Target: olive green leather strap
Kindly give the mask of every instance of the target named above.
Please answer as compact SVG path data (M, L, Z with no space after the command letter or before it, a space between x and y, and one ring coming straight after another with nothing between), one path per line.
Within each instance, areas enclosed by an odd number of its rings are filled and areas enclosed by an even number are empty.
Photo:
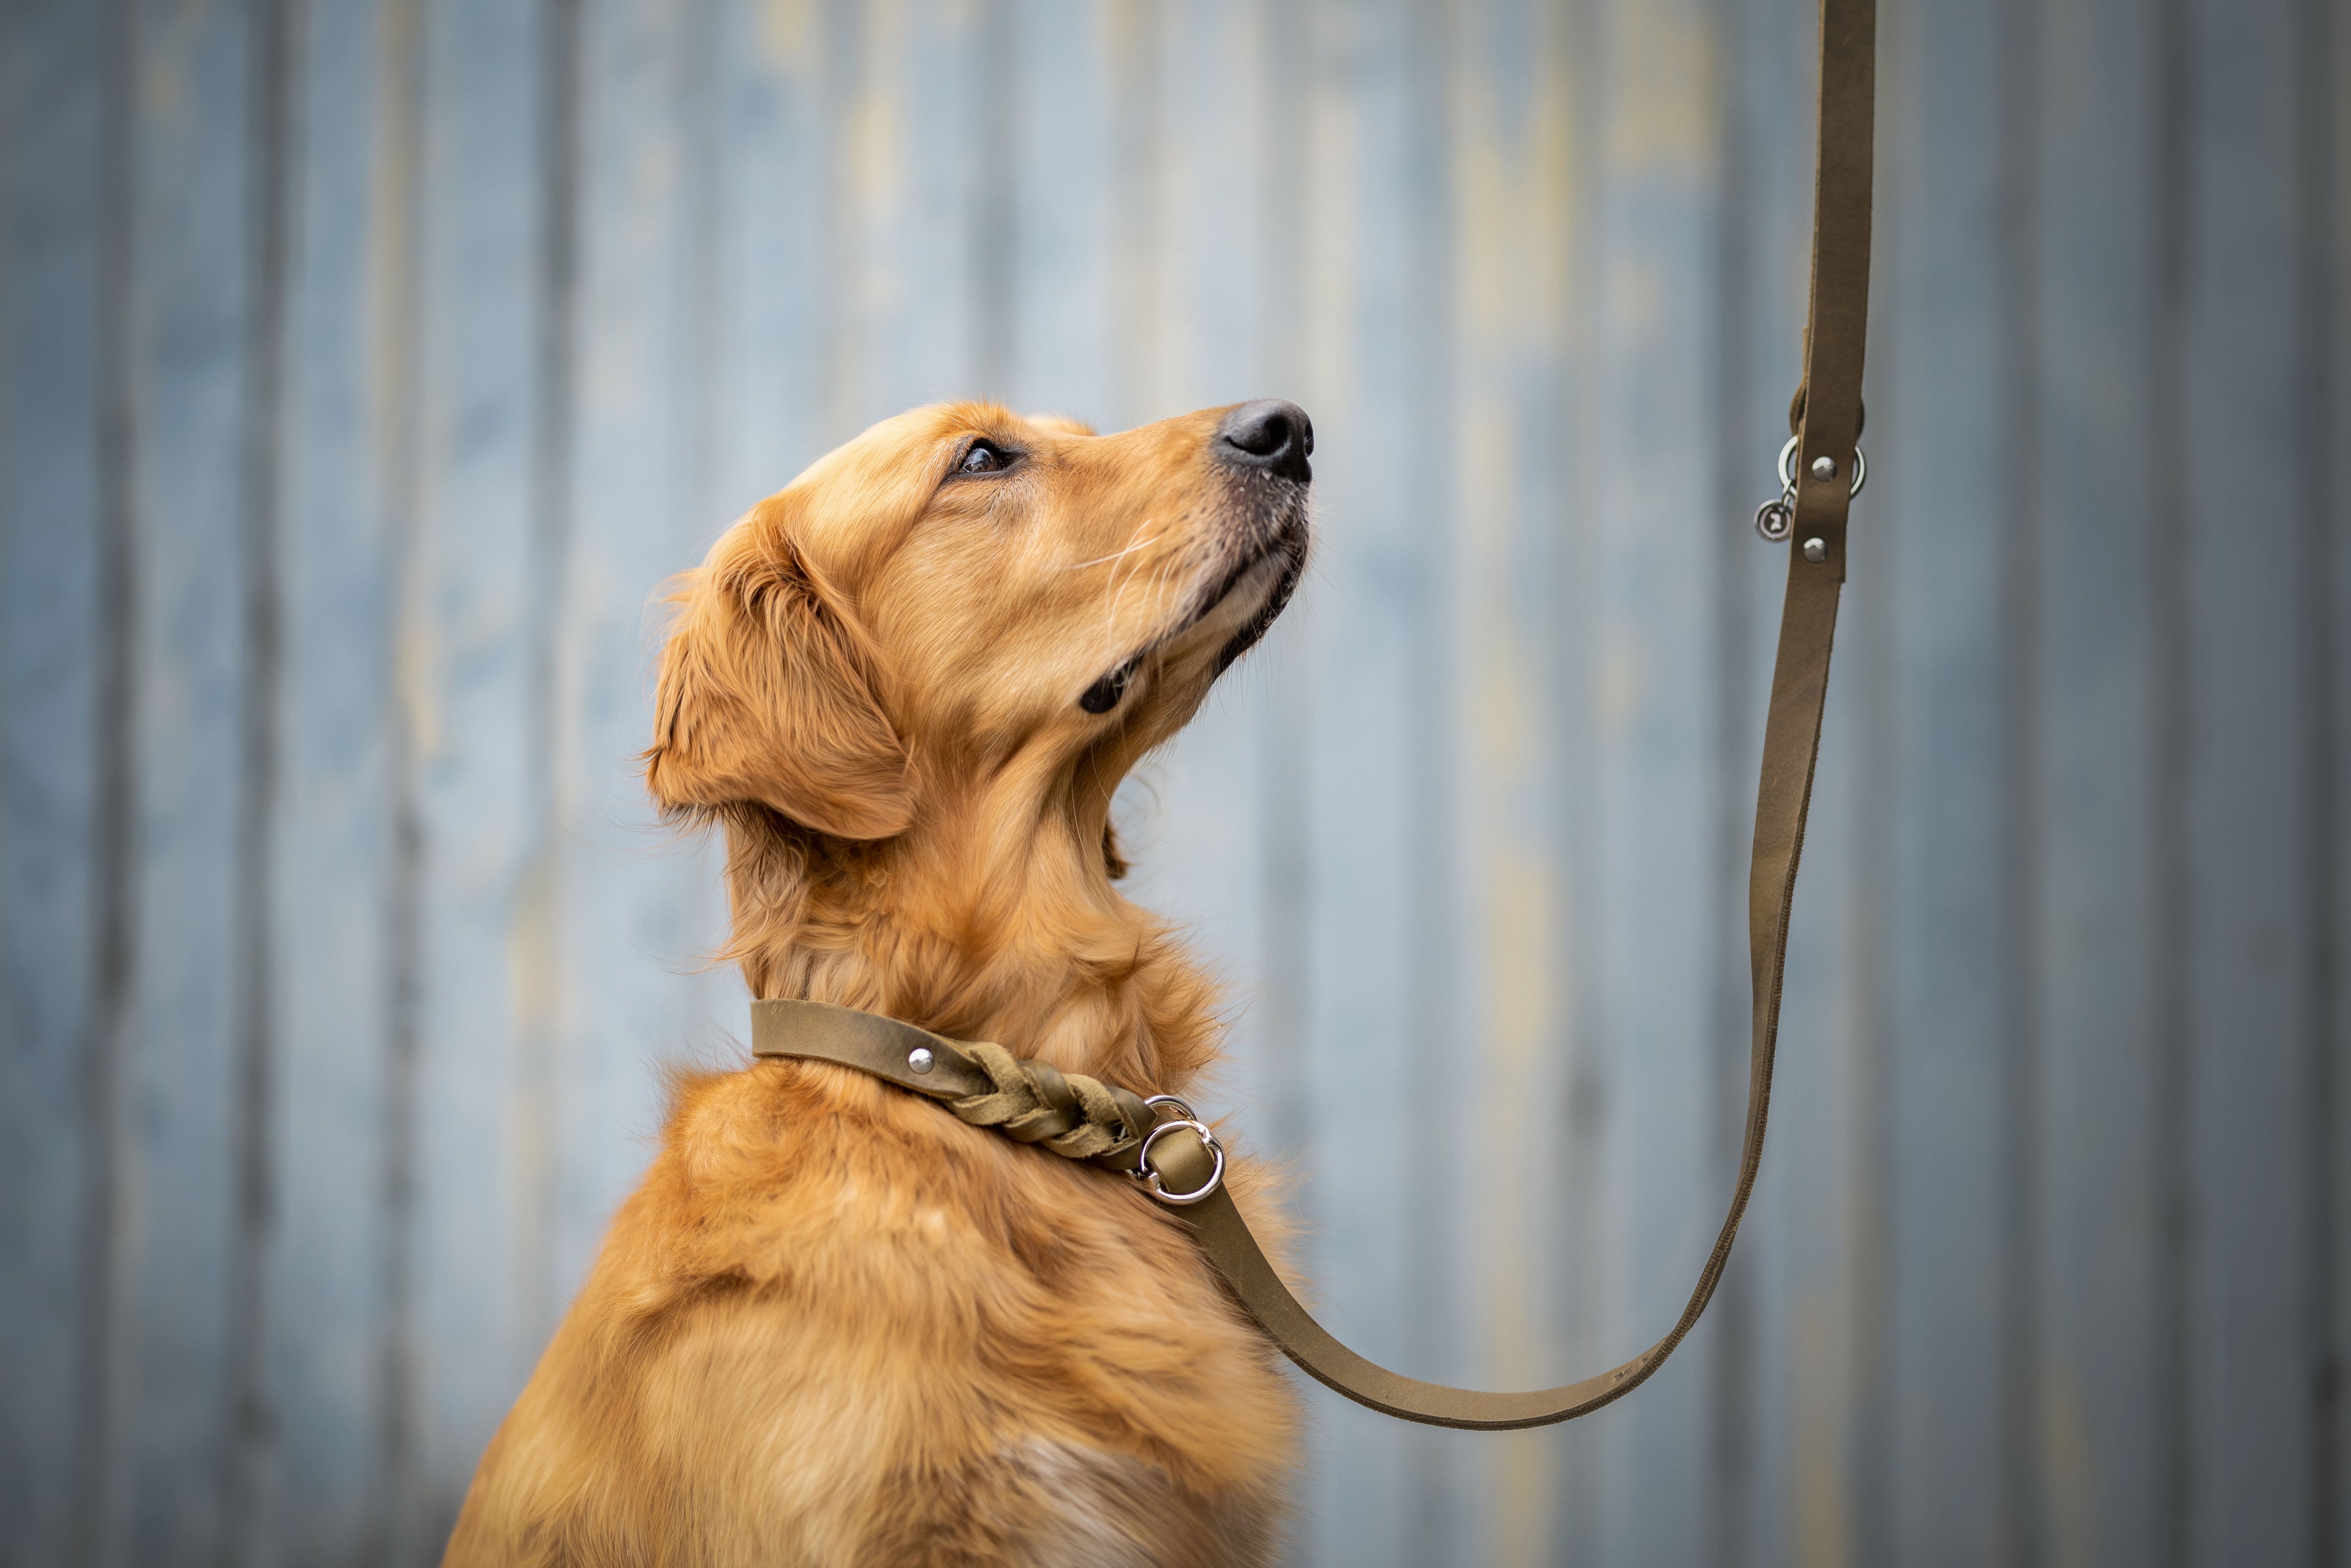
M1158 1096L1159 1103L1179 1106L1186 1118L1162 1124L1152 1105L1129 1091L1031 1059L1016 1058L997 1044L957 1042L897 1019L853 1009L805 1000L765 999L751 1004L755 1056L812 1061L852 1068L946 1104L960 1119L1074 1158L1141 1178L1158 1197L1221 1190L1222 1156L1180 1102ZM1168 1199L1178 1204L1201 1201L1178 1196Z
M820 1002L769 1000L753 1003L754 1052L759 1056L815 1060L853 1067L925 1096L943 1101L961 1120L996 1129L1020 1142L1041 1144L1053 1153L1129 1171L1155 1121L1154 1111L1136 1094L1081 1074L1065 1073L1040 1061L1017 1058L997 1044L957 1042L883 1016Z
M1869 256L1875 43L1873 0L1823 0L1815 224L1804 389L1799 393L1797 486L1783 614L1768 713L1750 867L1750 939L1753 1004L1749 1103L1737 1182L1726 1219L1680 1318L1669 1333L1631 1361L1580 1383L1538 1392L1502 1394L1453 1388L1403 1377L1356 1355L1321 1327L1290 1293L1262 1252L1215 1173L1219 1156L1186 1120L1146 1145L1151 1114L1134 1095L1012 1057L997 1046L963 1046L879 1015L806 1002L764 1001L754 1004L755 1051L850 1065L949 1104L959 1114L1107 1166L1153 1177L1155 1190L1208 1193L1177 1210L1248 1312L1292 1360L1317 1380L1361 1404L1411 1421L1463 1428L1502 1429L1555 1424L1614 1402L1650 1376L1695 1325L1720 1279L1756 1179L1766 1130L1791 905L1814 770L1845 552L1848 503L1860 419Z

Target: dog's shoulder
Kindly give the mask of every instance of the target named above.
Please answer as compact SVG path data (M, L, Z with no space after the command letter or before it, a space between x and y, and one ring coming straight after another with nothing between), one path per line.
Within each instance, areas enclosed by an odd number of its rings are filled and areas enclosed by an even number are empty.
M1121 1259L1197 1272L1196 1256L1149 1203L1106 1173L1064 1162L960 1122L944 1108L849 1070L820 1064L767 1061L743 1071L688 1079L677 1084L660 1151L638 1189L614 1220L611 1263L682 1291L718 1283L861 1303L861 1315L881 1301L913 1312L954 1302L956 1271L1011 1270L1059 1289L1065 1272L1116 1266Z
M1268 1344L1226 1297L1183 1228L1131 1183L963 1124L944 1109L841 1068L768 1061L677 1084L660 1153L614 1222L602 1256L523 1404L542 1443L571 1431L595 1448L572 1467L666 1479L781 1561L850 1561L873 1542L977 1531L1026 1561L1083 1519L1116 1531L1214 1531L1213 1550L1151 1552L1135 1561L1252 1561L1270 1534L1292 1443L1295 1410Z

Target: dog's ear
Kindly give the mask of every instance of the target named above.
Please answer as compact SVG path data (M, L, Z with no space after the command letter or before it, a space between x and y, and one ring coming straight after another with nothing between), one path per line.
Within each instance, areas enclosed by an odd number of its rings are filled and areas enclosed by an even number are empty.
M914 810L904 747L873 695L872 650L784 531L783 500L770 499L673 597L682 608L663 652L653 745L643 757L648 789L665 811L689 811L757 801L820 832L852 840L887 839L908 827Z

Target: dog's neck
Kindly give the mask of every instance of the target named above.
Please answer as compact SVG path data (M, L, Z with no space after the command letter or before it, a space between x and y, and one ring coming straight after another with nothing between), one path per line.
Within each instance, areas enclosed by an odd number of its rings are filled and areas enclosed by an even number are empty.
M1161 921L1121 897L1109 883L1101 826L1057 810L1022 822L969 810L886 844L852 845L801 831L771 813L749 810L726 821L733 936L726 955L738 962L754 997L818 1000L883 1013L956 1040L985 1040L1144 1092L1181 1091L1210 1062L1219 1028L1216 987Z

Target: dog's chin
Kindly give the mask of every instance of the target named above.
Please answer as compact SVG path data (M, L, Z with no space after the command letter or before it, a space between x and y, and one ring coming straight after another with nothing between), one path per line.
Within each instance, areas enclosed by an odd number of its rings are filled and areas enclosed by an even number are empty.
M1228 594L1227 602L1240 601L1247 607L1241 618L1217 651L1212 674L1219 675L1261 641L1290 600L1302 575L1305 558L1302 521L1294 543L1286 539L1252 567L1247 577L1256 579L1254 594Z
M1164 672L1173 673L1204 664L1206 679L1213 681L1264 637L1292 596L1301 576L1307 552L1308 526L1302 496L1295 506L1286 507L1252 545L1203 585L1191 608L1175 627L1102 675L1090 691L1085 703L1090 711L1102 711L1118 701L1132 675L1150 659Z

